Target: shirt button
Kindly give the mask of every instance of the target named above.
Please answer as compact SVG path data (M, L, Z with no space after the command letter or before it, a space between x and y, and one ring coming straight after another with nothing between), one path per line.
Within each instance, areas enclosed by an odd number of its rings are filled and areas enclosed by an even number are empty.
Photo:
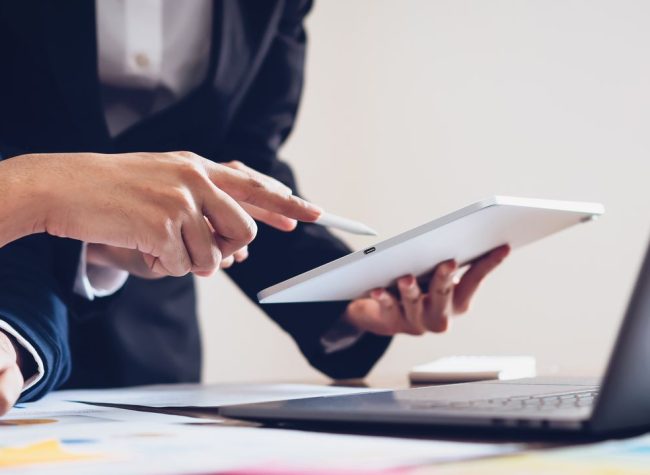
M148 69L150 65L150 60L148 55L144 53L137 53L134 57L135 64L141 69Z

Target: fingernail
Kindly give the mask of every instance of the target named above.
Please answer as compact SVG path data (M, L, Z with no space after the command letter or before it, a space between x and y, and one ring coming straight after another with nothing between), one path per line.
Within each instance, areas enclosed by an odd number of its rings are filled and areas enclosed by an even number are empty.
M383 292L383 290L381 289L376 289L371 291L371 297L378 300L382 298Z
M311 212L319 216L323 213L323 209L320 207L308 201L304 200L303 201L304 203L306 208Z

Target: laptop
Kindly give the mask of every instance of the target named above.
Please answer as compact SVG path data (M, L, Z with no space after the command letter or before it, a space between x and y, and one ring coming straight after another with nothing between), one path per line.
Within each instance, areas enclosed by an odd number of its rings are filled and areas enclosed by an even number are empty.
M601 435L621 432L650 430L650 249L649 245L605 374L601 381L584 379L554 378L535 378L464 383L336 396L317 397L293 400L229 406L222 408L220 412L223 416L251 420L281 422L394 425L424 428L460 427L491 428Z

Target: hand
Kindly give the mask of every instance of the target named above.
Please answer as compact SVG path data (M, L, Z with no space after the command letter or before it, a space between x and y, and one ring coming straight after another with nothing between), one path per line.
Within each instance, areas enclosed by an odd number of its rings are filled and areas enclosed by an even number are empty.
M291 194L284 185L278 186L269 178L264 180L236 167L217 164L189 152L141 153L106 155L90 153L67 154L25 155L8 160L24 179L20 181L29 192L39 197L36 216L30 227L30 232L47 232L53 235L140 251L150 271L156 274L180 276L190 272L209 273L220 266L220 262L248 244L256 235L257 227L250 215L239 205L237 201L259 208L259 219L268 221L286 229L295 226L295 220L315 221L321 213L319 208Z
M21 393L24 383L23 377L19 365L19 357L20 353L13 344L13 339L0 330L0 416L5 414L14 405Z
M87 261L92 264L122 269L141 278L152 279L160 278L165 275L154 272L149 268L144 254L134 250L92 243L87 246ZM215 174L214 178L218 186L243 200L237 203L255 219L283 231L292 231L297 226L297 221L282 214L265 209L266 203L262 202L263 198L255 196L242 196L242 188L235 183L231 183L228 174L219 175ZM293 200L291 189L280 182L249 167L237 160L221 164L239 172L242 176L251 181L263 184L267 189L281 196L286 196ZM248 256L248 249L246 246L234 252L231 256L223 258L220 265L221 270L229 268L236 262L243 262ZM213 274L213 270L196 270L192 271L199 276L209 276ZM246 201L257 202L259 206L247 203Z
M465 313L469 308L471 300L483 279L506 258L510 250L508 246L501 246L471 263L458 283L454 283L454 276L457 270L457 264L453 261L445 261L436 267L430 280L426 292L423 292L414 276L408 275L397 280L397 297L385 289L375 289L370 292L370 297L354 300L348 306L343 318L350 324L362 330L381 335L391 336L402 333L413 335L421 335L429 331L437 333L446 331L449 325L450 317Z

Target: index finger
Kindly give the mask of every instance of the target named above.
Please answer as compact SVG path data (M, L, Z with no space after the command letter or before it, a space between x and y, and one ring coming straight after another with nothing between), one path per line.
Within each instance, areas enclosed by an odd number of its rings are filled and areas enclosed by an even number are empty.
M229 195L238 201L250 204L269 211L281 214L289 218L307 222L313 222L321 215L322 210L317 206L292 194L290 189L284 186L276 186L267 180L262 179L257 175L248 173L211 162L207 161L206 170L211 181Z
M227 258L239 249L247 245L256 237L257 227L254 221L231 196L213 184L208 184L209 186L203 197L203 213L214 230L217 244L223 258Z
M285 185L285 184L274 178L264 174L254 169L249 167L243 163L237 160L223 163L221 164L225 166L237 170L266 183L271 188L275 188L284 193L285 194L292 194L292 189Z

